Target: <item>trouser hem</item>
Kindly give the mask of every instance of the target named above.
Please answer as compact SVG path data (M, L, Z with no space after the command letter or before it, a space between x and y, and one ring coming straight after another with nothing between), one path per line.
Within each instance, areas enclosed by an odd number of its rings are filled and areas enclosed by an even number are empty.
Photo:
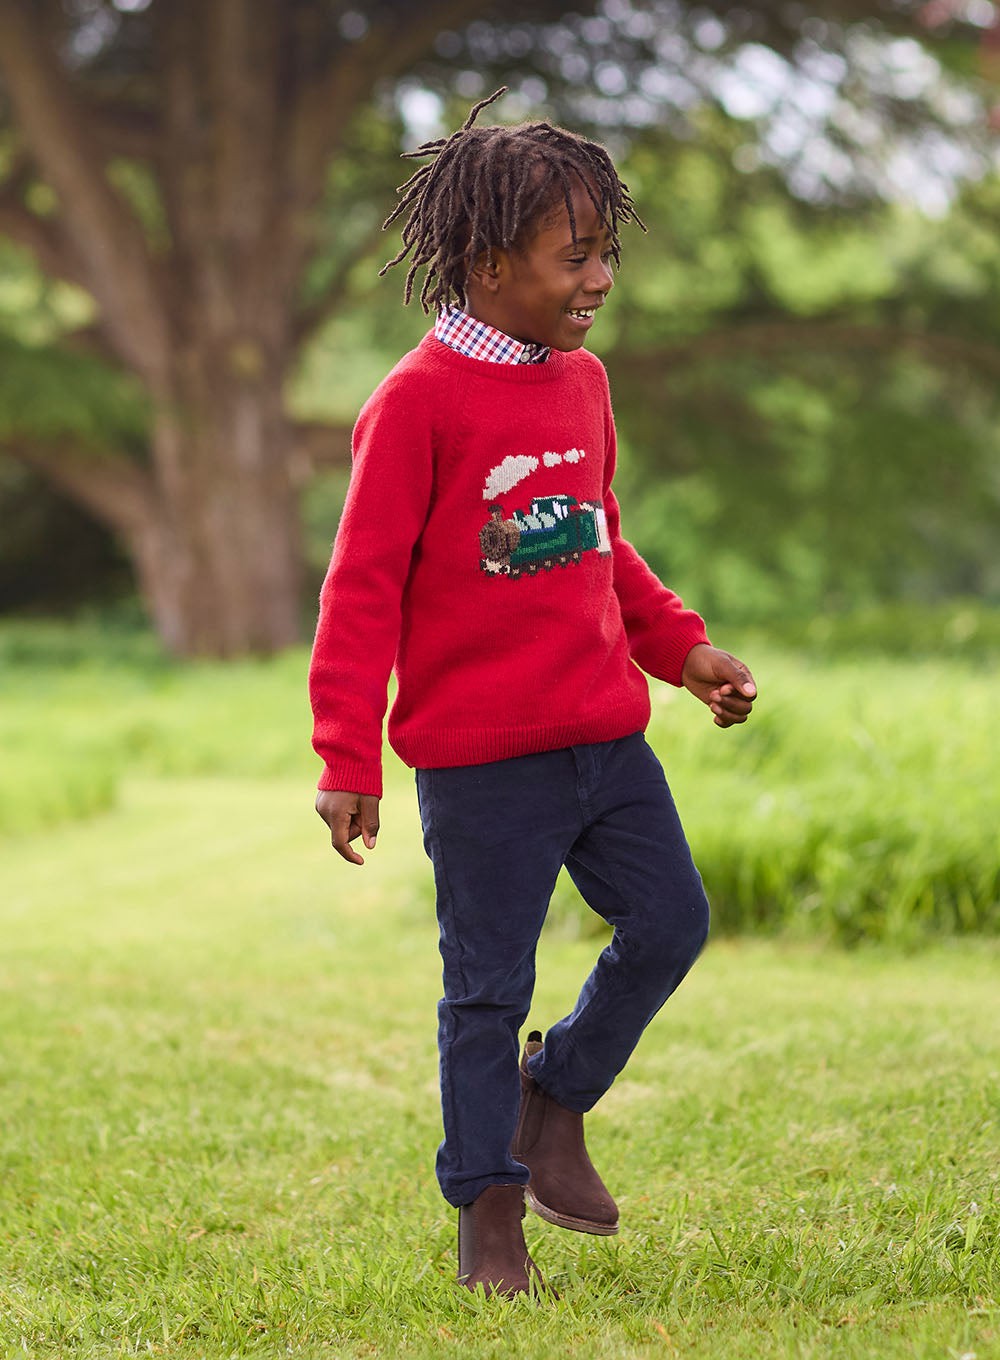
M485 1190L493 1186L521 1185L526 1186L531 1175L525 1167L523 1179L505 1176L480 1178L474 1181L464 1182L461 1186L451 1189L441 1185L441 1190L445 1199L452 1207L459 1208L468 1206Z

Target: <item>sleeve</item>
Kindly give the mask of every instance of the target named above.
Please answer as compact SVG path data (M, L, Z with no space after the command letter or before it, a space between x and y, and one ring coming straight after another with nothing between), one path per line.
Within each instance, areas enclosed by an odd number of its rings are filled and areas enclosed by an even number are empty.
M680 687L684 663L692 647L709 641L703 620L695 611L685 608L680 597L663 584L636 550L621 534L619 505L611 486L617 459L616 436L609 396L606 411L606 452L604 502L613 557L614 587L618 599L632 658L647 674Z
M429 511L433 477L433 431L425 392L415 391L415 384L390 375L362 410L353 436L351 481L320 599L320 609L309 672L309 690L314 720L313 746L325 763L318 787L382 796L382 729L389 681L400 633L402 600L414 550Z

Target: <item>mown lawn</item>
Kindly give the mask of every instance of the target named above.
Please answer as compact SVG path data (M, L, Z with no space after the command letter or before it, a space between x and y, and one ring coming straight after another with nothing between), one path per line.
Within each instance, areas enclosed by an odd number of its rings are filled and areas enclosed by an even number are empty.
M1000 948L983 938L937 942L911 954L867 947L848 952L806 943L717 939L644 1040L627 1072L590 1120L592 1151L622 1205L623 1233L615 1240L586 1239L529 1219L530 1248L561 1296L557 1303L483 1304L455 1287L454 1216L439 1198L431 1171L438 1130L434 1012L439 983L432 904L409 785L395 777L385 803L381 843L360 872L335 861L312 810L309 778L125 773L109 812L9 839L0 870L0 992L3 1196L0 1211L0 1355L68 1358L159 1354L177 1360L239 1356L646 1358L761 1360L777 1357L967 1360L1000 1356ZM567 1007L600 941L576 938L561 919L543 943L534 1022L543 1027Z

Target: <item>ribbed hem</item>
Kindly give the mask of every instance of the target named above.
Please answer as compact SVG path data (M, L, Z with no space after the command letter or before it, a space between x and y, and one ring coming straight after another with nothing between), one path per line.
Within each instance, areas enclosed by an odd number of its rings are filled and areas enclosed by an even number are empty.
M643 702L632 702L584 719L576 718L537 727L459 729L410 726L403 731L394 730L390 717L389 739L394 751L410 767L428 769L475 765L584 744L618 739L646 729L650 716L648 691Z
M382 773L380 765L374 767L367 763L345 760L324 767L318 783L318 789L326 791L342 791L381 798L383 791Z

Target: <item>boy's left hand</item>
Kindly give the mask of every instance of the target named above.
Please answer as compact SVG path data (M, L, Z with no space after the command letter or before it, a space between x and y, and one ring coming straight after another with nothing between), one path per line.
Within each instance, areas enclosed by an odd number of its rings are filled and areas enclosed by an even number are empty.
M729 653L705 644L698 644L691 649L684 663L681 684L711 709L716 726L725 727L745 722L750 713L757 694L756 685L748 668Z

